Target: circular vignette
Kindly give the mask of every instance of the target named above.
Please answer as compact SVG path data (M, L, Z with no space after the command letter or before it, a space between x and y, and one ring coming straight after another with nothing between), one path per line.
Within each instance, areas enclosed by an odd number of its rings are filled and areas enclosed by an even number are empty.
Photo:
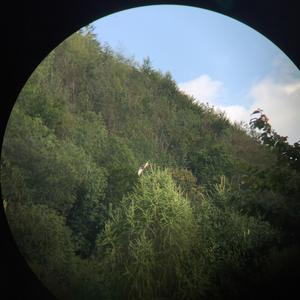
M190 0L182 1L178 0L172 1L122 1L122 5L116 1L111 1L104 3L96 0L58 1L53 1L45 3L35 0L27 2L10 1L6 8L3 22L4 34L2 49L4 48L4 54L1 59L9 64L3 64L4 81L3 85L5 97L1 104L1 145L6 126L11 110L18 95L27 80L33 71L48 54L54 48L74 32L80 28L103 16L126 9L145 5L162 4L173 4L188 5L207 9L227 15L248 25L264 35L285 52L299 69L300 63L300 52L296 42L297 38L298 18L296 1L247 1L228 0L194 1ZM1 204L1 268L4 281L2 279L2 299L50 299L54 298L39 281L30 269L18 250L10 232L3 209Z

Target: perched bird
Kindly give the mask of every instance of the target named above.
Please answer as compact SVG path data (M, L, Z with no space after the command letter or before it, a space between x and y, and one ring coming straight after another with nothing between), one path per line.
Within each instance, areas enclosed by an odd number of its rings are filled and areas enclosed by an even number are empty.
M146 168L150 165L148 161L146 163L139 168L138 172L138 176L140 176Z

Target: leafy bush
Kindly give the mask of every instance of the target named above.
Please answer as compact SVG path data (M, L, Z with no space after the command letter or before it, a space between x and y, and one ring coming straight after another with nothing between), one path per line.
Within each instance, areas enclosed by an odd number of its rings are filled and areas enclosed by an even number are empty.
M154 168L141 177L134 191L123 199L119 207L113 211L110 221L106 224L104 234L98 238L98 257L103 255L107 268L109 290L120 292L119 296L134 299L156 299L160 297L174 298L183 292L188 283L190 271L186 265L192 250L195 237L195 223L191 207L188 200L179 193L168 171Z
M60 216L53 210L44 205L26 205L15 203L8 203L6 211L9 224L14 235L15 240L22 254L25 258L32 269L43 283L57 296L63 299L72 299L71 295L73 270L74 247L72 243L71 235L71 231L66 227L64 218Z
M271 227L269 223L261 219L250 216L237 211L227 203L230 198L229 192L226 187L223 180L216 188L215 192L209 195L203 195L200 208L197 213L198 233L197 244L198 242L198 251L205 259L205 263L206 273L210 275L210 280L212 284L210 291L210 297L214 297L222 299L226 293L231 298L238 297L242 287L241 279L248 281L247 276L252 276L253 272L257 272L256 266L264 262L270 247L276 240L278 233Z

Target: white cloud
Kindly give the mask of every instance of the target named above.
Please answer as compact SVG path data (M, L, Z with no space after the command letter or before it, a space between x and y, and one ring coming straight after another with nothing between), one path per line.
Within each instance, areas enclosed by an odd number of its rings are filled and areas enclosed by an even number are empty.
M205 74L195 79L178 85L180 90L185 93L195 98L195 100L201 103L208 103L214 106L216 110L224 111L229 119L233 122L242 122L240 121L248 122L250 114L246 108L240 105L233 105L225 106L220 103L220 96L224 94L224 85L221 81L214 80L208 75Z
M183 83L178 84L179 89L183 92L189 95L194 97L197 101L204 103L208 102L212 105L214 105L217 99L220 95L222 91L223 85L223 83L219 81L215 80L214 80L209 76L205 74L193 80Z
M249 122L249 119L251 112L241 105L231 105L227 106L219 106L220 110L225 111L227 118L233 122L235 122L239 123L243 121L244 122Z
M224 86L222 82L213 79L207 75L203 75L195 79L188 82L179 84L179 89L185 93L192 96L198 101L204 103L208 102L210 105L214 105L215 108L225 112L228 118L233 122L249 122L250 115L255 109L259 108L263 109L264 113L269 117L270 123L275 131L284 136L288 136L288 142L293 143L300 139L300 79L295 77L289 70L290 66L286 66L281 63L274 66L273 70L266 76L251 86L247 97L252 101L250 107L246 107L242 105L223 105L220 100L220 96L224 90Z
M289 138L289 142L293 143L300 139L300 87L300 79L296 80L294 78L292 82L286 82L283 77L281 82L275 81L272 77L268 76L253 86L252 87L249 94L253 101L251 108L253 110L260 107L268 117L273 128L276 131L281 135L288 136Z
M284 88L286 93L290 95L290 94L294 94L293 93L298 91L300 88L300 80L297 82L293 82L295 83L285 85L285 87Z

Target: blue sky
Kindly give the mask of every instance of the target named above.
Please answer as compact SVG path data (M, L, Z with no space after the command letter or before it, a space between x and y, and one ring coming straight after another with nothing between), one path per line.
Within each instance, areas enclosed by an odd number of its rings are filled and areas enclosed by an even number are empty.
M163 72L170 71L174 79L182 91L195 97L198 101L207 102L226 112L231 121L249 121L249 113L259 105L269 117L274 127L280 134L289 136L292 143L300 138L299 114L300 110L300 73L298 69L280 49L262 35L241 22L221 14L206 10L192 7L173 5L156 5L136 8L116 13L100 19L93 23L97 37L101 43L107 42L114 50L121 52L128 57L134 57L140 64L145 57L149 57L154 68Z

